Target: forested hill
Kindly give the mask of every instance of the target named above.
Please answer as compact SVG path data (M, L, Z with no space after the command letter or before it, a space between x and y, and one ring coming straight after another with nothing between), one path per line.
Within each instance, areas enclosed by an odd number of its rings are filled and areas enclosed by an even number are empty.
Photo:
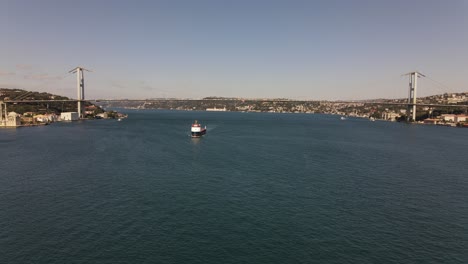
M0 88L0 101L8 102L9 101L14 101L16 102L7 104L8 111L13 111L22 114L26 112L31 112L40 114L49 113L54 113L59 114L62 112L77 112L77 106L76 102L54 102L54 100L70 100L70 98L64 96L56 95L44 92L26 91L28 90L18 89ZM105 112L100 107L94 107L96 113ZM32 100L51 100L47 102L25 102ZM86 102L84 104L86 108L94 104Z

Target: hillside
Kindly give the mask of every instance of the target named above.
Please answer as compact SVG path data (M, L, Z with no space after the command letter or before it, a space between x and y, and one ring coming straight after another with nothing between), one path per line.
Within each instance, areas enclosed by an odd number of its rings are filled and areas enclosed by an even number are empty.
M8 104L8 111L13 111L22 114L27 112L31 112L39 114L53 113L58 114L62 112L77 112L77 106L76 102L53 102L53 100L70 100L70 98L58 95L42 92L29 91L18 89L0 88L0 101L20 101L18 102ZM104 113L103 109L99 107L90 107L94 105L89 102L84 102L85 108L93 108L93 114ZM28 101L31 100L51 100L48 102L37 102L33 103L29 102L20 102L23 101Z

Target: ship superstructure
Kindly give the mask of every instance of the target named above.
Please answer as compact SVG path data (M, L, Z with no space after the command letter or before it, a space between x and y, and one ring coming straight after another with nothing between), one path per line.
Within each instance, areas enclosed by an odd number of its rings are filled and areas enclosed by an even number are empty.
M205 127L201 127L201 126L196 119L191 127L191 137L194 138L198 138L206 134L206 125Z

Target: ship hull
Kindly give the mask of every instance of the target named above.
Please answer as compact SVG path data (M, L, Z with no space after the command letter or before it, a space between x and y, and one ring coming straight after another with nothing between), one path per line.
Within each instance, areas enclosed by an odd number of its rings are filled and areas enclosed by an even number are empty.
M206 134L206 130L205 129L199 132L191 132L191 137L194 138L199 138Z

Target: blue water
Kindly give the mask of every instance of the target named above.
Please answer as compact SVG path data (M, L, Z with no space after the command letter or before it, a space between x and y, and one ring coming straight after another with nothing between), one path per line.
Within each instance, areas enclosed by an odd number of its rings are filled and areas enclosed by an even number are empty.
M129 118L119 122L115 120L99 120L69 123L58 123L48 126L0 130L0 263L468 263L468 129L463 129L351 119L341 121L336 115L161 111L129 111ZM196 119L208 128L207 136L193 140L189 135L190 124Z

